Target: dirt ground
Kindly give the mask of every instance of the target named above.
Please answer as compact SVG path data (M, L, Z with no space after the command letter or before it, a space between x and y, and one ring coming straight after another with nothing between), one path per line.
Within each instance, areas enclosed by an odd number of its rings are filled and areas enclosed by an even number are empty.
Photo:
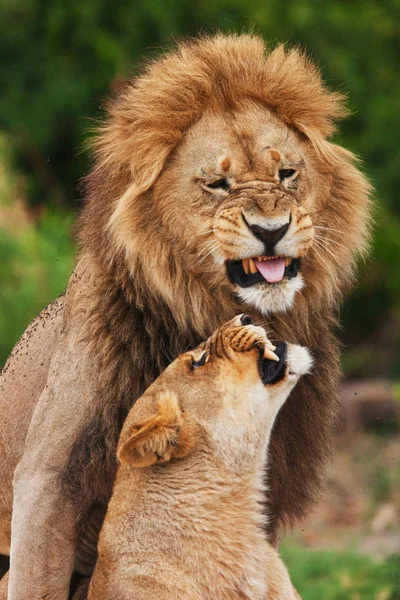
M292 536L298 544L308 549L349 550L379 558L400 553L400 436L396 429L384 427L368 431L347 431L338 436L332 463L329 469L326 490L319 504L309 520L293 532Z

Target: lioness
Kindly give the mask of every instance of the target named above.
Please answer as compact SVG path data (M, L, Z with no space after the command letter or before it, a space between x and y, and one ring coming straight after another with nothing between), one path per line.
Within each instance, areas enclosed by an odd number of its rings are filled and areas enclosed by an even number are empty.
M315 359L315 375L303 377L278 415L271 440L269 464L269 536L277 544L281 524L292 524L306 513L321 484L338 408L339 353L333 330L339 302L353 281L356 258L365 250L368 237L369 185L356 167L351 154L328 140L336 119L345 114L342 96L326 90L315 67L296 49L277 48L270 52L256 35L219 35L185 43L148 66L109 106L95 145L95 162L86 183L87 199L79 224L81 246L78 264L66 291L32 323L7 362L0 385L0 552L11 555L9 600L66 599L73 567L81 574L91 574L96 560L96 540L115 476L115 449L122 424L133 403L172 360L210 335L220 325L244 310L259 320L267 319L271 336L310 347Z
M272 351L263 328L251 325L248 317L241 315L223 326L195 350L182 355L172 363L135 404L125 421L118 448L119 469L99 541L99 557L89 589L88 600L121 600L133 598L137 600L240 600L295 600L293 588L285 566L265 537L264 478L269 438L276 415L300 377L309 370L312 361L306 348L281 343Z

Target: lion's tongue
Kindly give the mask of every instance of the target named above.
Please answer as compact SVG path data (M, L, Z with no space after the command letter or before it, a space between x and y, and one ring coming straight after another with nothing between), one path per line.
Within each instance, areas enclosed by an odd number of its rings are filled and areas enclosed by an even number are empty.
M277 258L261 262L254 260L255 265L257 269L267 282L273 283L274 282L278 282L282 280L284 276L285 266L285 258Z

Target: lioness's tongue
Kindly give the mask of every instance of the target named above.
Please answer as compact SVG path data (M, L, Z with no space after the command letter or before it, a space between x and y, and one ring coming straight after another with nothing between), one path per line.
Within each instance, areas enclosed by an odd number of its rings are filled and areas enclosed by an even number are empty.
M278 282L282 280L284 276L285 266L285 258L277 258L261 262L254 260L255 265L257 269L267 282Z

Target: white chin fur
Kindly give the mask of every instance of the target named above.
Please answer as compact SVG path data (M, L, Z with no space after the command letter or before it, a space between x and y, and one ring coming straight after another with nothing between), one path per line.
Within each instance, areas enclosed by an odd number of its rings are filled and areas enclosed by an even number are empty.
M257 310L266 316L271 313L285 312L292 306L296 292L300 291L304 285L304 280L299 272L296 277L278 284L257 284L248 288L242 288L236 285L236 290L239 297L245 304L255 307Z
M304 347L297 345L289 344L287 362L288 360L289 378L297 378L305 374L310 372L313 364L313 359L308 349Z

